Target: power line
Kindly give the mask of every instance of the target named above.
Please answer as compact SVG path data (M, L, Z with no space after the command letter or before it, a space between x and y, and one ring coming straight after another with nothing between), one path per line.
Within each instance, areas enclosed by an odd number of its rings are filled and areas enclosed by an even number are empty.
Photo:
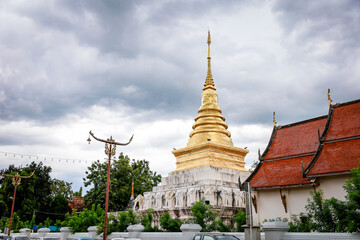
M66 158L56 157L46 156L42 156L26 154L19 153L9 152L0 151L0 154L4 154L4 156L12 157L16 158L17 156L18 158L20 157L23 159L39 160L39 161L43 160L44 161L54 161L72 163L91 163L96 161L98 160L88 160L80 159Z

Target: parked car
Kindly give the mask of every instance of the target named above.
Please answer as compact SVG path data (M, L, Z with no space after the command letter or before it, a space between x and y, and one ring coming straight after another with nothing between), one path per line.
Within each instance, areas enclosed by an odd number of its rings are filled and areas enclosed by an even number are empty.
M24 235L12 235L8 237L7 240L30 240L28 236Z
M129 238L125 237L127 238L114 238L110 240L142 240L139 238Z
M219 233L199 233L194 235L193 240L238 240L240 239L234 236L229 234Z
M59 238L47 237L40 237L36 238L36 240L59 240Z
M1 234L0 236L0 240L6 240L10 237L9 236L5 234Z
M97 240L94 238L89 238L83 237L85 238L72 238L72 240Z

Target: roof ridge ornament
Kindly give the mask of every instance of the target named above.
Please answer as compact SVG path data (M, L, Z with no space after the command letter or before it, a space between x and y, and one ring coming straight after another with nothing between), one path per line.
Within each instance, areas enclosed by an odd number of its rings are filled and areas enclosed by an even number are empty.
M208 56L207 58L208 62L207 75L206 80L204 85L205 87L208 86L214 86L213 77L212 79L211 65L210 48L211 41L210 30L208 30L208 36L207 40L208 48Z
M332 100L330 94L330 88L329 88L327 93L328 101L329 101L328 104L329 108L332 104Z
M275 127L277 123L275 119L275 112L273 112L273 127Z

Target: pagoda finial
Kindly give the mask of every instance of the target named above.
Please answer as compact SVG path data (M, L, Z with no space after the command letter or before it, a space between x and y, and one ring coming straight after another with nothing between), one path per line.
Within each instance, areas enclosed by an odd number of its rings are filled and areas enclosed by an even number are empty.
M331 106L332 102L332 100L330 94L330 89L328 89L328 93L327 94L329 103L328 101L329 108Z
M273 126L275 127L277 123L275 119L275 112L273 112Z
M207 60L208 58L208 64L207 75L206 80L204 85L205 87L208 86L214 86L214 84L211 71L211 64L210 49L211 39L210 34L210 30L208 30L208 36L207 40L208 48L208 55Z

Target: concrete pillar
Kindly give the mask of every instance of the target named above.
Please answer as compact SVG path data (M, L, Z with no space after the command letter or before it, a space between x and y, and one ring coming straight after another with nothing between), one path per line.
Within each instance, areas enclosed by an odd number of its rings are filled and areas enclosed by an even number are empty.
M39 228L37 232L39 237L44 237L48 232L49 234L50 230L49 228Z
M96 238L97 234L98 227L96 226L91 226L87 228L87 230L89 234L89 238Z
M23 228L25 229L20 229L20 233L21 235L25 235L29 237L30 240L30 238L31 230L28 228Z
M263 223L263 230L265 233L265 240L280 240L283 234L289 230L290 228L290 227L287 222L277 221L273 222L267 222Z
M143 231L145 227L140 224L135 224L137 225L129 225L127 229L128 233L129 231L128 237L131 238L137 238L142 231Z
M261 239L260 234L260 226L252 226L251 228L247 225L242 225L243 229L244 227L245 240L259 240Z
M185 240L191 240L195 233L199 233L201 230L202 229L200 225L198 224L182 224L180 228L182 232L182 239Z
M61 233L60 236L60 240L67 240L67 239L71 233L72 232L71 228L67 227L61 227L60 232Z

